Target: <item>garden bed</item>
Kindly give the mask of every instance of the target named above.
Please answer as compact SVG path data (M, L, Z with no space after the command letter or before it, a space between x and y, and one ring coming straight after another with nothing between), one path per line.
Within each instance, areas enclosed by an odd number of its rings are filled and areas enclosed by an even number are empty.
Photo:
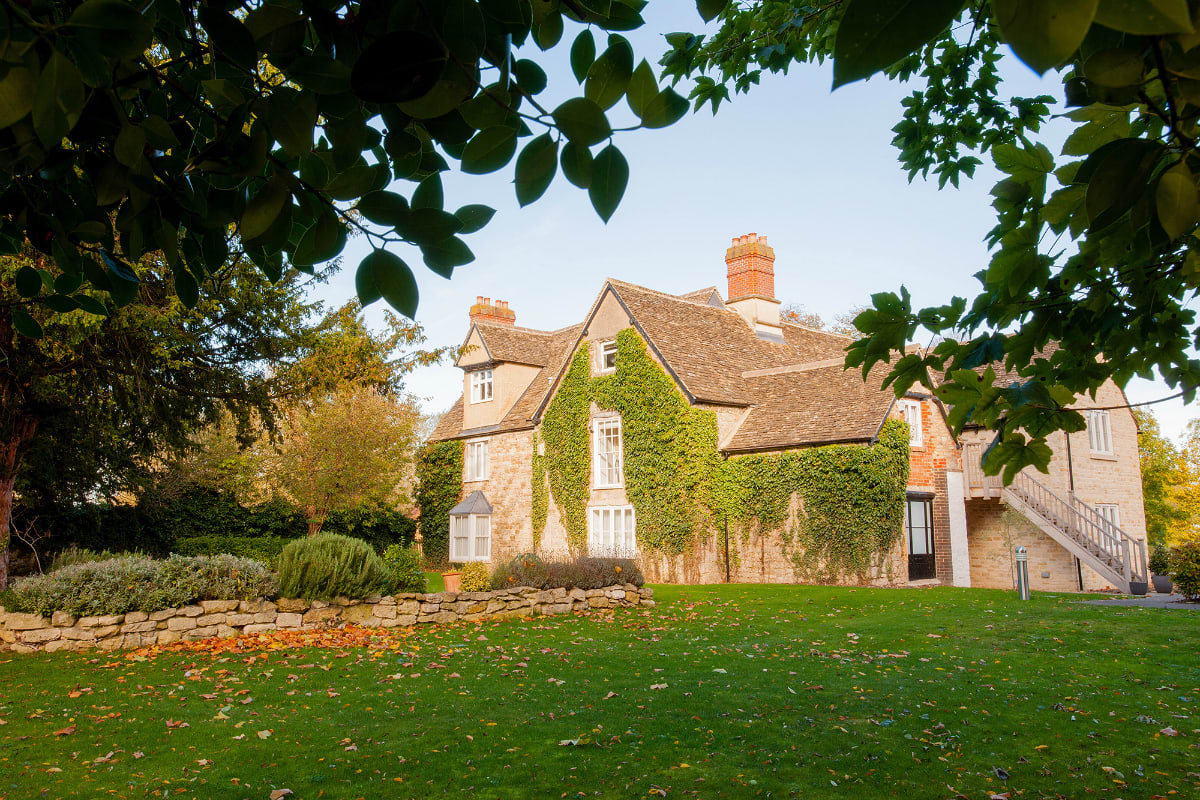
M0 610L0 650L21 653L125 649L218 637L229 638L276 630L304 629L351 624L387 628L462 621L475 621L539 615L553 615L611 607L653 607L653 589L626 583L599 589L537 589L528 587L474 592L407 593L356 600L337 598L330 602L293 599L206 600L190 605L150 612L134 611L124 614L79 617L59 610L50 616Z

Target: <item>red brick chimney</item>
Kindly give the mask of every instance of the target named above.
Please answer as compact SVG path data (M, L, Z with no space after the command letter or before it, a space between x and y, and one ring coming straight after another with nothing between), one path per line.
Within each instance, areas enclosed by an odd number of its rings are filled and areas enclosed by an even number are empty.
M773 249L767 243L767 237L752 233L732 239L732 247L727 249L725 259L727 266L728 288L728 300L734 300L745 297L764 297L774 299L774 272L773 267L775 256Z
M485 321L511 325L515 325L515 313L510 309L507 301L497 300L493 303L489 297L477 296L475 304L471 306L469 314L470 322Z

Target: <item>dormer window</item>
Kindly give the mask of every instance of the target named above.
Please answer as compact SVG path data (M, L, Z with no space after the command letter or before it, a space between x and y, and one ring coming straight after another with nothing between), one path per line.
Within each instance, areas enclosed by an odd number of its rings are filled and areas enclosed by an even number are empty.
M921 406L920 402L915 400L902 400L899 404L899 408L905 422L909 425L910 437L910 446L916 448L922 447L923 441Z
M600 372L610 372L615 370L616 364L617 345L616 341L609 341L601 344L600 351Z
M470 388L471 386L470 400L471 404L484 402L492 400L493 396L493 372L491 368L475 370L470 373Z

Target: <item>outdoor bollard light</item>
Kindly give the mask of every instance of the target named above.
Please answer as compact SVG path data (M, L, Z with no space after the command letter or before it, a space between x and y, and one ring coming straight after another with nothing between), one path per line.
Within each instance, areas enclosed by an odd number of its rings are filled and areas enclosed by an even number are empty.
M1030 600L1029 578L1027 556L1027 549L1023 546L1018 546L1015 551L1015 556L1017 572L1017 580L1019 595L1022 600Z

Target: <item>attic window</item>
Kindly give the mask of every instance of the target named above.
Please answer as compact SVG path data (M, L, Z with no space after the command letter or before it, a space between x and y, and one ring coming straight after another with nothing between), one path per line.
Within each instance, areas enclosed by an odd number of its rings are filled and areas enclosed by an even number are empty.
M922 447L923 441L921 406L920 402L915 400L905 400L900 402L899 407L904 420L909 425L910 433L910 447Z
M472 371L470 374L471 394L471 403L479 403L489 401L493 398L493 372L491 368Z
M600 371L605 372L615 371L616 363L617 345L616 341L609 341L601 344L600 353Z

